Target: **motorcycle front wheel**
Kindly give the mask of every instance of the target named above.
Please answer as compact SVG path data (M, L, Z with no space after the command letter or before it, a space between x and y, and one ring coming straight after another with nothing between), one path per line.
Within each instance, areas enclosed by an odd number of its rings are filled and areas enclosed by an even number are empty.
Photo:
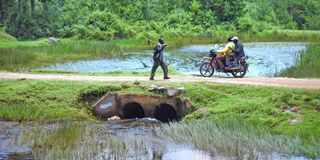
M210 77L212 76L214 72L214 67L210 64L212 63L207 62L203 63L200 67L200 74L204 77Z
M240 68L238 69L236 69L230 73L233 75L233 77L237 78L241 78L245 76L247 70L246 65L241 63L240 66Z

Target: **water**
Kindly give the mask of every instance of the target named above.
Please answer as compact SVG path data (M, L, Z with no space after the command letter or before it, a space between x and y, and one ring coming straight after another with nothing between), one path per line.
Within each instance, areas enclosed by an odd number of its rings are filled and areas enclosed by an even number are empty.
M289 68L294 66L300 55L306 48L307 43L291 42L256 42L252 43L246 43L244 44L246 55L250 57L248 63L250 63L248 76L263 76L272 77ZM125 53L123 57L111 59L103 59L79 61L51 65L42 67L37 69L43 70L75 72L92 73L98 73L118 71L139 72L150 71L153 62L152 59L152 51L145 51L141 52L133 52ZM199 75L199 68L202 62L201 58L208 55L206 54L214 45L191 45L178 49L165 51L165 60L168 65L181 73L191 75Z
M171 160L175 159L188 160L228 159L233 160L238 159L235 157L228 157L221 155L213 155L205 151L197 149L191 144L187 142L183 144L175 142L169 137L159 137L155 134L154 127L159 127L159 123L151 118L149 122L146 118L144 119L128 120L113 122L108 122L88 125L92 128L86 128L89 130L94 130L94 134L90 133L84 140L87 142L92 141L96 141L93 143L86 143L79 141L82 146L77 148L79 152L72 152L73 159L148 159ZM22 139L27 139L32 141L42 141L41 137L50 135L52 130L60 127L64 124L59 123L53 124L34 124L24 125L14 122L0 122L0 160L5 159L35 159L34 154L38 156L46 151L46 149L42 150L41 149L47 146L41 146L40 151L41 152L33 150L30 141L25 141ZM309 158L300 156L284 155L272 152L272 153L261 154L257 159L267 159L280 160L284 159L297 160L304 160ZM42 156L40 159L61 159L61 157L49 157L55 154L61 154L61 152L51 152ZM99 150L99 146L103 143L104 137L109 137L109 141L105 142L112 145L103 146L101 150ZM71 136L63 132L57 132L61 135L69 139ZM90 152L92 148L98 151L98 153L90 154ZM92 157L81 157L81 154L85 155L89 154ZM85 132L85 128L81 128L79 131ZM65 139L62 137L54 137L57 139ZM48 150L50 150L54 150L54 145L53 148L49 147ZM98 133L101 129L106 132ZM62 159L70 159L70 157L65 157ZM34 146L35 149L39 148L39 146ZM50 143L44 141L45 145ZM125 145L121 144L125 141ZM41 132L44 134L39 134Z
M127 153L120 153L125 156L120 158L129 159L164 159L162 160L181 159L208 160L212 159L209 153L197 149L190 145L179 144L168 138L161 138L156 136L153 129L158 123L154 123L154 120L147 121L147 119L142 120L132 121L126 121L114 123L103 123L95 124L95 127L104 128L108 135L117 137L116 141L123 141L127 142L128 146L124 146ZM32 155L32 147L28 145L28 143L20 145L16 143L21 142L18 137L21 136L23 128L31 135L24 135L30 139L30 138L33 133L32 126L23 126L17 123L7 122L0 122L0 126L1 130L0 135L0 159L35 159ZM106 148L90 159L104 159L105 157L118 159L115 154L113 158L113 153L109 147L104 147ZM42 126L41 130L49 130L58 126L50 124ZM56 159L45 155L46 159ZM88 137L88 141L93 140ZM36 135L36 137L41 137L40 135Z

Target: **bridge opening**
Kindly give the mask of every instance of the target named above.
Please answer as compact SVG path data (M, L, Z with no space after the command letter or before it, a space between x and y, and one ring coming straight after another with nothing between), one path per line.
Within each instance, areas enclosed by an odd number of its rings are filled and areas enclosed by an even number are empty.
M173 106L163 103L165 104L161 104L157 106L154 113L154 117L162 122L166 122L177 121L179 120L177 114L177 113Z
M135 102L133 102L126 104L123 108L123 119L130 119L137 118L141 118L145 117L145 114L143 109L140 104Z

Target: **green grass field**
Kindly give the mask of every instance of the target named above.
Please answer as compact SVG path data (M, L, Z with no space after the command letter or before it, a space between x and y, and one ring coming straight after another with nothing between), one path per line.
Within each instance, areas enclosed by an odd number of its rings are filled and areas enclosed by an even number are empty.
M196 112L187 116L184 121L203 118L216 119L222 119L235 116L238 116L257 125L261 125L269 127L276 133L297 134L301 131L301 135L306 134L305 136L312 134L318 134L320 131L315 124L320 124L320 114L317 110L320 105L320 92L317 90L304 90L279 88L257 87L226 85L221 85L209 83L185 83L181 84L177 83L155 82L154 83L148 82L144 84L122 83L91 83L79 82L47 81L17 80L13 81L0 81L0 103L1 107L0 118L10 120L31 120L42 119L51 120L68 118L73 119L93 119L89 107L83 104L90 104L90 102L85 103L81 100L86 93L93 93L96 95L115 92L128 93L153 94L148 92L146 88L153 83L157 84L176 87L183 85L186 89L185 97L191 99L196 108L206 108L207 112L204 113ZM296 125L289 125L288 120L301 117L304 120ZM300 111L296 113L285 112L295 107ZM303 130L309 129L307 133Z
M91 112L90 106L102 96L107 93L124 93L147 94L154 94L147 91L147 88L152 84L163 85L177 88L181 86L185 87L186 91L184 97L190 99L197 109L204 108L204 112L194 112L183 119L183 122L187 124L195 120L200 119L211 121L223 121L235 117L243 121L243 124L248 124L266 129L271 135L282 135L293 138L298 137L305 144L311 143L313 146L306 146L302 152L310 156L314 156L318 154L319 150L314 148L313 143L315 139L319 142L320 124L320 90L310 90L279 88L226 85L207 83L168 83L166 82L128 83L72 82L56 81L41 81L25 80L4 81L0 81L0 119L11 121L39 121L48 122L66 120L95 121L97 120ZM298 118L300 122L291 125L289 121ZM297 110L292 112L289 110Z

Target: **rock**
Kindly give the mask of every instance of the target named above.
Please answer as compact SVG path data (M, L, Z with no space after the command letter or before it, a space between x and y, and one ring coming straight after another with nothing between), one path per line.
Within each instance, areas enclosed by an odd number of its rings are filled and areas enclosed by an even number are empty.
M292 112L298 113L297 112L299 111L299 107L294 107L289 110Z
M202 113L206 113L207 111L207 109L205 108L201 108L197 110L194 112Z
M167 96L171 97L175 96L176 92L173 88L168 88L167 91Z
M296 118L288 120L288 122L291 126L292 125L296 124L302 121L301 118Z
M158 90L158 86L154 85L152 85L149 87L149 91L157 91Z
M184 87L179 87L178 90L178 94L180 95L184 93L185 91Z
M54 44L58 43L59 39L55 37L49 37L48 42Z
M109 121L113 121L120 120L122 119L118 116L113 116L107 119Z
M158 86L157 91L161 93L166 91L166 88L163 86L160 87L159 88Z
M289 113L298 113L300 109L299 107L295 106L295 107L290 108L292 109L285 109L284 112Z

